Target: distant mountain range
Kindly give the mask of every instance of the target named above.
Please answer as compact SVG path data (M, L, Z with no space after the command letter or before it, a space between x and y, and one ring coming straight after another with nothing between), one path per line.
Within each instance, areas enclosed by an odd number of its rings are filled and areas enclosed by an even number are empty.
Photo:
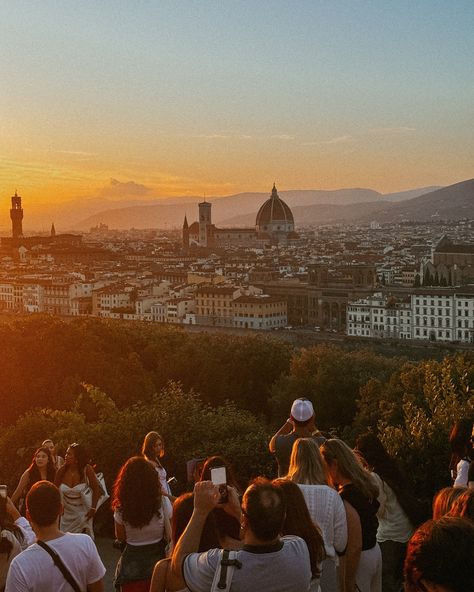
M353 216L356 211L358 216L364 210L372 211L372 206L377 208L396 204L433 191L438 187L425 187L386 195L373 190L364 188L343 189L330 191L314 190L296 190L279 192L280 197L293 209L296 224L325 223L329 219L337 218L336 212L340 211L343 218L347 215ZM115 229L162 227L180 227L186 214L190 224L197 219L197 203L202 201L202 197L168 199L166 203L156 201L151 205L147 204L133 205L100 211L80 221L74 228L86 230L102 222ZM260 207L269 197L269 193L242 193L234 195L208 199L212 204L212 219L215 224L223 226L251 226L255 224L256 213Z
M292 208L296 226L354 222L367 223L374 220L382 223L408 220L419 221L474 218L474 178L446 187L424 187L396 193L384 194L365 188L340 189L331 191L313 190L280 191L279 195ZM101 223L107 224L112 229L149 228L180 228L186 214L189 224L198 219L197 204L204 199L200 196L159 199L141 198L129 198L113 201L102 197L74 200L44 207L24 200L23 206L25 211L24 228L28 235L32 229L48 231L53 220L57 231L62 232L69 230L87 230ZM269 197L269 193L245 193L208 199L212 204L212 219L215 224L224 227L253 226L258 209ZM2 204L2 226L5 232L9 230L8 203Z

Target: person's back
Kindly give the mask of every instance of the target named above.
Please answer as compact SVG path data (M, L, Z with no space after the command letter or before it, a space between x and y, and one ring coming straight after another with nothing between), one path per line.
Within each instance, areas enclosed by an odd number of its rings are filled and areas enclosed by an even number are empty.
M312 576L310 558L308 548L304 540L298 537L280 537L286 513L286 501L283 493L280 489L264 479L257 479L245 492L243 498L242 513L236 492L229 491L229 501L222 506L233 514L241 514L240 520L244 545L241 551L236 551L238 564L233 571L230 589L233 592L303 592L309 589ZM194 493L194 512L188 525L173 551L172 564L173 572L183 579L183 583L194 592L206 592L210 590L223 553L222 549L212 549L204 554L197 551L202 530L208 515L218 503L220 497L218 488L209 481L196 483Z
M14 559L10 565L5 592L21 592L25 591L44 592L70 592L71 587L48 553L36 543L34 543ZM66 533L55 539L47 541L47 545L57 553L70 572L74 579L78 584L81 590L86 590L88 585L101 579L105 571L100 562L96 560L97 551L94 543L88 535L81 534Z
M241 564L241 568L234 571L230 588L230 592L303 592L309 589L309 584L311 577L309 554L306 544L301 538L293 536L284 536L279 544L257 547L246 546L240 551L236 551L236 558ZM185 562L183 572L185 581L190 590L208 590L222 557L222 550L214 549L204 554L194 554ZM208 567L205 573L196 568L198 563L206 560Z
M71 587L47 550L38 543L43 543L58 555L81 590L91 592L103 592L102 580L105 570L94 543L88 535L82 534L62 533L58 527L58 518L62 510L60 494L57 486L45 481L40 481L33 486L27 496L27 514L39 541L33 544L13 559L8 573L5 592L71 592Z
M283 477L287 475L289 467L291 454L294 443L300 438L313 438L319 446L326 440L320 433L315 433L314 412L312 403L308 399L302 398L294 401L291 408L290 417L272 437L269 443L269 451L274 454L278 465L278 476Z

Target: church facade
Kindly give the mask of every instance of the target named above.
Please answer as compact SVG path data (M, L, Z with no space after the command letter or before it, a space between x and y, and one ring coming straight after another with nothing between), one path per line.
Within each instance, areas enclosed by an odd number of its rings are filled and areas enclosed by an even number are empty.
M289 207L279 196L275 184L269 199L262 205L257 214L255 226L248 228L219 228L212 224L211 211L211 203L204 201L199 204L199 220L189 225L185 216L183 227L183 245L185 249L194 246L209 248L216 247L263 247L268 245L289 244L299 238L295 231L293 215Z

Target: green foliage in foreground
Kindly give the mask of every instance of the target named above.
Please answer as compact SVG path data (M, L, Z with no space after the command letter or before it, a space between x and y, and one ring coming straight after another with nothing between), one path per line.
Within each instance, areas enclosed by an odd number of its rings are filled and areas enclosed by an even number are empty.
M227 335L190 334L176 327L150 324L115 322L96 319L72 319L67 322L57 318L33 316L0 325L0 342L2 346L2 357L0 367L0 394L1 422L7 425L32 408L70 409L82 389L82 382L93 384L109 395L119 408L125 408L138 401L148 401L171 380L181 383L184 389L199 392L203 400L213 405L221 405L227 400L235 401L238 406L256 413L266 413L270 390L275 381L289 370L292 348L287 344L253 335L242 337Z
M378 431L389 451L399 459L420 497L429 498L435 490L449 483L449 430L455 419L473 415L474 356L470 353L450 356L441 361L410 362L403 358L389 358L367 350L348 351L330 344L297 350L274 340L252 336L238 337L225 335L189 334L175 328L82 319L66 322L41 316L0 325L0 341L3 347L0 368L0 402L3 427L0 433L0 479L12 486L29 463L34 449L45 437L52 437L63 449L73 441L82 441L90 450L97 465L111 484L124 459L139 452L144 435L150 430L161 431L166 443L165 467L183 483L186 460L221 453L234 464L243 486L253 474L271 474L273 466L267 448L269 438L288 416L292 400L303 395L313 401L318 428L339 434L351 445L358 434L368 430Z
M111 486L120 467L127 458L139 453L144 435L151 430L159 431L165 440L166 452L165 462L169 475L175 474L183 487L186 479L185 464L187 460L219 453L231 461L243 485L252 477L261 474L269 474L272 470L272 460L267 450L267 433L260 423L247 411L237 409L235 405L228 402L214 408L205 403L194 393L183 391L181 385L171 382L149 402L135 404L120 410L111 399L95 387L86 384L84 394L77 400L73 411L60 411L47 409L30 411L13 425L2 432L0 439L0 475L14 488L20 475L29 464L35 448L47 437L52 438L63 452L71 442L81 442L90 450L98 470L103 471L107 483ZM95 417L90 419L94 410Z

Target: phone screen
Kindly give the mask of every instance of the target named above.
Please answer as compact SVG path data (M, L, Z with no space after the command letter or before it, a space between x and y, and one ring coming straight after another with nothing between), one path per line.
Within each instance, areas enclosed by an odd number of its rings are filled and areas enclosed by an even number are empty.
M7 496L7 486L5 485L0 485L0 496L4 498L8 497Z
M214 485L219 485L226 484L226 468L224 467L217 467L219 468L215 468L211 469L211 480Z

